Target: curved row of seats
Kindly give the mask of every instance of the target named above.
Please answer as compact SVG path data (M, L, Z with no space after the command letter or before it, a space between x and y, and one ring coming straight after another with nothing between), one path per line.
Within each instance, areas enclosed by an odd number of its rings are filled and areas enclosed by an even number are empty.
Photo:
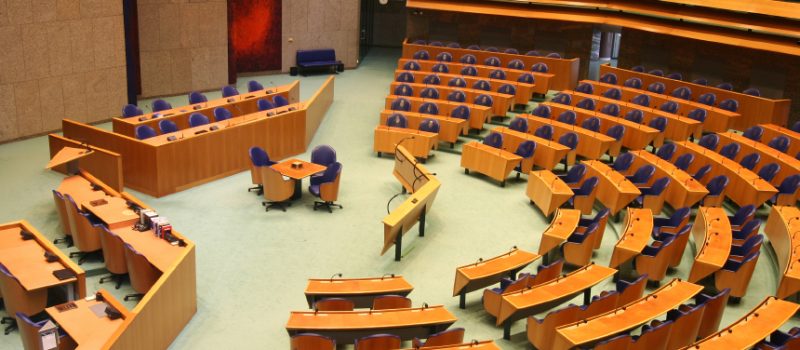
M127 118L139 116L144 114L142 109L137 106L129 103L122 108L122 117ZM207 102L208 98L201 92L194 91L189 93L187 97L189 104L197 104ZM157 99L153 101L152 108L153 113L165 110L172 109L173 107L170 103L162 99ZM233 97L240 94L237 88L233 86L224 86L221 91L223 98ZM254 80L248 81L248 92L253 92L261 90L264 90L263 85Z
M662 69L654 69L647 71L644 66L639 65L631 68L632 71L644 73L676 80L683 80L683 75L678 72L674 72L666 74ZM761 96L760 90L754 87L750 87L742 91L742 93L754 96ZM717 88L730 91L734 91L733 83L723 82L716 85ZM692 83L700 85L708 85L709 81L704 78L699 78L692 80Z
M462 48L460 44L456 42L449 42L445 44L444 42L435 40L429 41L418 39L413 41L413 44L420 45L427 45L437 47ZM464 48L470 50L478 50L490 52L500 52L501 50L494 46L490 46L482 47L476 44L472 44ZM526 56L543 56L551 58L561 58L561 55L555 52L552 52L545 55L536 50L530 50L525 53ZM501 52L511 54L521 54L516 48L506 48Z
M693 100L711 106L715 106L735 113L739 109L739 104L738 100L730 98L717 102L716 94L709 92L692 99L692 91L690 87L686 86L681 86L668 93L664 84L660 82L653 82L646 87L646 90L654 93L668 95L686 100ZM643 89L643 84L640 78L630 78L623 82L623 86L638 89ZM617 77L614 73L606 73L598 79L601 82L612 84L618 84ZM673 108L677 110L677 106Z

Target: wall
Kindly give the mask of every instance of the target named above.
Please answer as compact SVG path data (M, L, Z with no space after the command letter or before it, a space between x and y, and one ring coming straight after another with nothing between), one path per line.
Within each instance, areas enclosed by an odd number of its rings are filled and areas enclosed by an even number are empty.
M96 0L17 0L13 1L0 1L0 142L60 129L62 117L86 122L92 122L118 115L127 98L122 1Z
M543 53L556 52L567 58L580 58L581 62L579 79L585 79L588 69L594 26L589 24L527 19L523 18L425 10L420 13L410 10L407 19L407 37L411 39L430 39L459 42L464 47L473 44L503 48L512 47L524 53L528 50L535 49Z
M282 72L288 72L290 67L295 65L295 54L297 50L323 48L334 48L338 59L342 61L347 68L353 68L357 66L359 54L360 6L360 0L284 0L282 7L283 14L282 19Z
M708 79L710 84L715 85L724 81L731 82L738 92L750 87L758 87L763 96L770 98L787 98L792 100L790 123L800 119L800 57L762 51L744 49L740 47L691 40L630 29L623 29L619 57L619 67L628 68L642 64L649 70L657 68L663 69L667 72L681 72L687 81L702 77Z
M228 71L227 2L223 0L138 0L138 19L140 50L142 97L181 94L196 90L214 90L228 84ZM113 0L93 0L100 2Z
M374 10L374 27L373 45L377 46L398 47L402 47L402 42L406 36L406 23L407 15L405 1L390 1L387 5L376 4ZM379 0L369 0L377 3Z

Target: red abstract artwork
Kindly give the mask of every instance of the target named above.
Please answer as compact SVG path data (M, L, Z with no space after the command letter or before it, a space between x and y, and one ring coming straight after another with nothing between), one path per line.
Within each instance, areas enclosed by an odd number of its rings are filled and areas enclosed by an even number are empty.
M234 77L237 73L246 72L255 72L281 69L281 6L282 0L228 0L228 19L230 74Z

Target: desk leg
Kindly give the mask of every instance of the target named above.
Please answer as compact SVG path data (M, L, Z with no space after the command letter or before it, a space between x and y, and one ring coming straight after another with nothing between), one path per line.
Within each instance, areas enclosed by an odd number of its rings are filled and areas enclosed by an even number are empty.
M466 293L467 292L463 291L460 293L459 306L460 309L465 309L465 305Z
M419 235L420 237L424 237L425 231L425 222L426 212L427 206L423 206L421 214L419 220Z
M587 288L584 292L584 305L587 306L590 304L591 300L591 288Z
M395 261L401 261L402 241L403 232L403 228L401 227L397 236L395 240Z
M295 182L295 187L294 192L291 198L293 200L297 200L301 198L302 196L302 179L297 179Z
M503 339L508 340L510 340L511 334L511 321L506 321L504 324L504 330Z

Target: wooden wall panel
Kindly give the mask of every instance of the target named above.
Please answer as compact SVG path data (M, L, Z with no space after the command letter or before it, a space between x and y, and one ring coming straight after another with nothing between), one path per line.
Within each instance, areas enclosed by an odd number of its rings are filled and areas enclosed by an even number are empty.
M324 117L332 103L334 98L334 77L332 76L325 81L322 86L307 103L305 142L306 147L310 144L319 126L322 122Z
M327 48L332 48L336 50L337 59L341 60L347 68L355 68L358 64L359 54L360 0L292 0L283 2L282 9L282 72L288 72L290 67L294 66L296 61L295 54L297 50Z

